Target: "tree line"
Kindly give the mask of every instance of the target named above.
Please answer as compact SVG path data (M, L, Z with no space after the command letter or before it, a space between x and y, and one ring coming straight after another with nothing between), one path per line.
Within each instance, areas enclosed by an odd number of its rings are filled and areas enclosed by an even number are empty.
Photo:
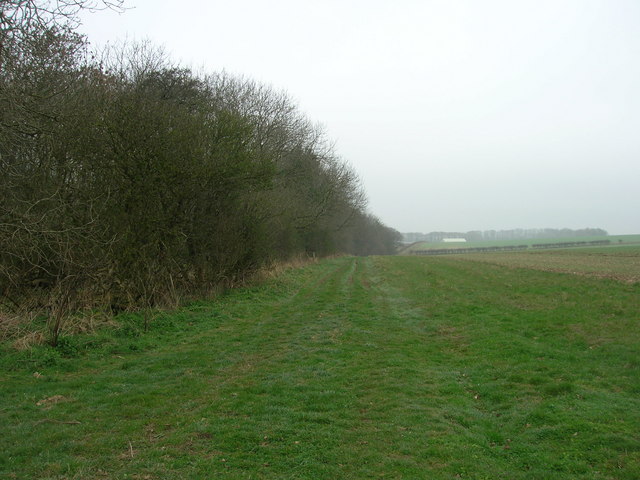
M526 239L539 239L558 238L581 237L589 236L593 237L602 236L607 236L608 232L600 228L593 228L573 229L565 228L561 229L549 228L536 228L534 229L524 229L472 231L464 232L446 232L440 231L436 232L424 233L414 232L402 234L404 242L411 243L420 241L433 242L439 242L446 238L463 238L468 241L488 241L503 240Z
M394 253L401 235L367 212L365 193L355 171L333 151L321 128L305 117L287 95L249 79L221 73L199 74L175 64L158 49L148 44L125 45L96 54L75 30L79 9L93 7L122 8L121 2L94 4L78 0L0 0L0 292L4 308L16 309L35 298L56 317L81 305L109 305L116 309L168 304L184 292L195 293L235 282L271 262L301 254L319 256L343 253L361 255Z

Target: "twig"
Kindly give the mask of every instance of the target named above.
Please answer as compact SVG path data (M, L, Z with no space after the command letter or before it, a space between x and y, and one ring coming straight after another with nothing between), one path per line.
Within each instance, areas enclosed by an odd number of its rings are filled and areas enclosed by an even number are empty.
M76 420L67 421L63 421L52 419L50 419L46 418L48 419L43 419L36 422L35 425L38 425L46 423L63 424L67 424L74 425L81 424L81 422Z

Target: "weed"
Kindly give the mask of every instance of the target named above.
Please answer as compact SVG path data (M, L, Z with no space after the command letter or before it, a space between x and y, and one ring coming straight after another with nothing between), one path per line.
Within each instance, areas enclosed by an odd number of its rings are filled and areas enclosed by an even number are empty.
M63 356L69 358L77 357L79 354L79 350L75 340L73 337L58 337L57 344L53 347Z

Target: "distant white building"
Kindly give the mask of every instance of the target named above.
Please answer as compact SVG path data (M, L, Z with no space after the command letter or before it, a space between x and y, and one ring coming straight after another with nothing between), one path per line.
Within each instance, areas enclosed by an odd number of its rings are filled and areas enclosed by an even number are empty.
M466 239L464 238L443 238L442 241L446 243L462 243L466 242Z

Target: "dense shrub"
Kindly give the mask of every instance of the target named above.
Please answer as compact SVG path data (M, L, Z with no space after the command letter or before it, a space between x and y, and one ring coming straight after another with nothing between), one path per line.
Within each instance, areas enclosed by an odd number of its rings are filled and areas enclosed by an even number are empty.
M2 3L3 15L0 60L0 290L5 307L21 308L26 304L49 311L52 331L58 331L63 315L79 306L109 306L117 310L173 302L180 293L195 293L223 284L230 284L268 262L305 253L312 255L393 253L399 234L366 213L366 200L357 175L329 147L321 130L304 117L286 95L246 79L222 74L200 75L174 65L159 51L146 44L115 48L98 57L88 54L84 40L73 32L68 15L42 16L36 21L15 11L39 3L26 1Z

